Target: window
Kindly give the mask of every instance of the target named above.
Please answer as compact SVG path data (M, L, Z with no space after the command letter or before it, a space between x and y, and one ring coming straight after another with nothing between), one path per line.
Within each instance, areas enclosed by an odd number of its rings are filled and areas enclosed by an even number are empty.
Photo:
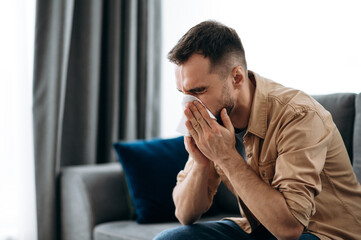
M324 94L336 92L361 92L361 76L360 72L361 60L361 34L359 30L361 22L359 11L361 4L358 0L336 1L323 0L315 1L310 0L298 1L277 0L273 1L261 0L250 1L230 0L184 0L180 1L163 1L163 66L162 101L162 137L171 137L179 135L175 130L181 115L180 103L182 96L176 89L174 73L174 66L168 62L166 55L188 29L204 20L213 19L235 29L241 38L245 49L249 69L286 86L296 88L311 94Z
M37 240L36 226L35 188L32 125L32 84L34 37L35 7L35 0L18 0L16 1L0 1L0 26L1 32L0 53L0 164L0 240L10 239L15 240Z

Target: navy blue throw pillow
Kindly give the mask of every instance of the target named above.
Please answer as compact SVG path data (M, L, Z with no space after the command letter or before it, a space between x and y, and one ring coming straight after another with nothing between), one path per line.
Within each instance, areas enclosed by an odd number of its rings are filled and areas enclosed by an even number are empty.
M188 154L184 147L183 136L177 138L169 139L141 140L133 142L118 142L113 144L125 173L129 190L136 213L136 221L139 223L149 223L164 222L176 220L174 212L175 208L172 197L172 192L176 182L176 176L184 167L188 158Z

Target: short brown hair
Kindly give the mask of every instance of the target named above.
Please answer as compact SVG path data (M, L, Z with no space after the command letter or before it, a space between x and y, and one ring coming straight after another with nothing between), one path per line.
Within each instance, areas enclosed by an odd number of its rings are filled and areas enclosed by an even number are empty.
M178 65L185 63L193 54L197 53L209 58L211 63L211 71L213 71L219 67L226 67L227 75L230 68L235 66L230 66L234 61L238 64L243 66L246 72L247 66L245 56L245 52L241 41L235 30L215 21L204 21L190 29L178 42L168 54L168 59L172 62Z

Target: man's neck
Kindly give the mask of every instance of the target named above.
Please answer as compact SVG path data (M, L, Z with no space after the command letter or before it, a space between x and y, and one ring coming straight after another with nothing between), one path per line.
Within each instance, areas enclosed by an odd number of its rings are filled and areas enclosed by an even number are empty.
M234 124L234 126L236 129L241 131L247 128L250 116L253 100L256 84L255 78L252 72L248 71L246 82L247 82L245 86L246 88L243 92L241 97L239 100L239 110L235 112L235 116L236 116Z

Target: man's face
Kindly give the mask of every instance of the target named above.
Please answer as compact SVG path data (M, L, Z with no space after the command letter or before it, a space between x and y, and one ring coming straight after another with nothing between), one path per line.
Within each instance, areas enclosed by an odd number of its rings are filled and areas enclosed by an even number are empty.
M228 78L222 79L219 74L210 71L210 60L199 54L193 54L186 63L183 64L176 67L176 78L178 90L185 94L192 95L200 99L218 120L220 123L220 111L224 108L226 108L228 114L230 115L234 106L235 102L232 96L232 85Z

